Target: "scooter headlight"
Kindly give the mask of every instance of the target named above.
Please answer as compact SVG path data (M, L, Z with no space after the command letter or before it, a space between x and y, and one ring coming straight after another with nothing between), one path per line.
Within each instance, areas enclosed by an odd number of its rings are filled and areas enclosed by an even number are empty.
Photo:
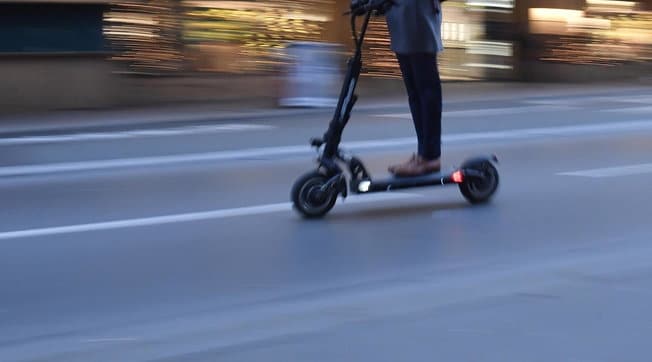
M358 185L358 189L359 191L364 193L368 192L371 185L371 182L369 181L361 181Z

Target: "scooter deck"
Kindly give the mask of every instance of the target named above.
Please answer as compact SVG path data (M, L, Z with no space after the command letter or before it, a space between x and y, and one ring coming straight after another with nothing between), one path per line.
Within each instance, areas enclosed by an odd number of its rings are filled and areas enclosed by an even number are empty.
M373 180L375 179L363 180L358 182L352 186L352 192L359 193L365 193L389 191L394 190L410 188L434 186L442 186L452 184L457 184L463 182L463 173L459 170L455 170L451 172L439 172L421 176L409 177L401 177L393 176L388 178Z

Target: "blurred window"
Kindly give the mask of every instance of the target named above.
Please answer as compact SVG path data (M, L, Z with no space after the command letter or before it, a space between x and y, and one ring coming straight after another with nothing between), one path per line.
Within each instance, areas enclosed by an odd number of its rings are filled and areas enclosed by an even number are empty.
M102 28L102 19L105 8L100 4L75 4L69 3L55 4L29 3L25 4L13 3L0 3L0 53L50 53L73 52L101 52L106 50L106 45L103 39Z

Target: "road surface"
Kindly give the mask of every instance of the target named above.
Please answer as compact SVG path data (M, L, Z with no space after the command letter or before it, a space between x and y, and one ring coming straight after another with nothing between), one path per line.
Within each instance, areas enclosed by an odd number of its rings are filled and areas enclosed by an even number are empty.
M517 93L500 100L447 99L444 118L444 168L451 168L472 155L496 153L502 184L492 204L472 208L455 187L414 189L352 198L339 202L324 220L305 221L290 209L288 194L293 181L314 165L308 138L324 133L330 111L284 116L257 116L216 122L204 121L146 127L7 133L0 138L0 191L3 203L0 233L0 362L83 361L267 361L648 361L651 332L652 278L652 88L636 88L597 93L539 96ZM389 105L357 111L345 133L343 146L361 156L376 176L385 176L388 164L406 159L414 149L414 135L405 105Z

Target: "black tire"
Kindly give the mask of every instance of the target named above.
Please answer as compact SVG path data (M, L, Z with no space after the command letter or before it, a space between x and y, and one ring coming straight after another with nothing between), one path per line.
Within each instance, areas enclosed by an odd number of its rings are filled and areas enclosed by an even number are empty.
M326 183L328 179L327 176L317 171L313 171L305 174L296 180L292 188L291 197L294 207L300 214L306 218L318 218L323 216L331 210L337 201L337 192L327 192L320 195L315 191Z
M493 164L487 161L486 161L472 165L470 168L483 173L484 177L481 179L474 177L465 178L464 182L460 183L459 186L460 191L467 201L473 204L482 204L488 202L494 194L499 185L499 175L497 170Z

